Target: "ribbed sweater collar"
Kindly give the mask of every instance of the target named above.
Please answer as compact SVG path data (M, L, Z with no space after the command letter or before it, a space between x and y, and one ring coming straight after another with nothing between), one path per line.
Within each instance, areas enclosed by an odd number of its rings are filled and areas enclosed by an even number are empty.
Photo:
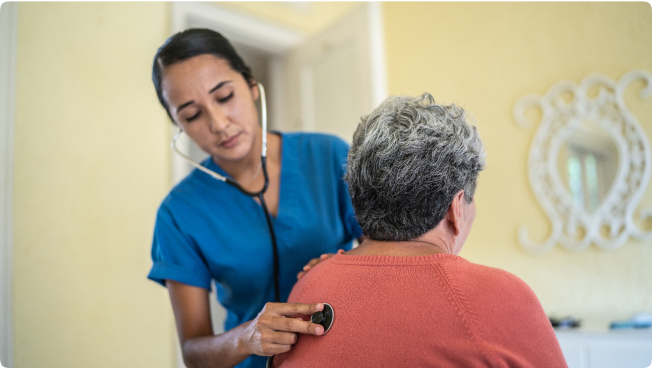
M337 254L332 257L332 262L339 264L373 265L385 265L389 266L398 265L419 265L432 264L433 262L450 261L454 261L458 260L463 261L467 261L459 256L449 254L442 253L430 255L408 257L377 255L355 255Z

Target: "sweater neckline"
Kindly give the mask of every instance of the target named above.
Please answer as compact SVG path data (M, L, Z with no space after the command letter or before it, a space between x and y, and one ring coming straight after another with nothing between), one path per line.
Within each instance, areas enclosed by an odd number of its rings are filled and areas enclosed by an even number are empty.
M332 257L332 262L339 264L357 264L361 265L365 264L382 265L421 265L444 261L464 260L462 257L455 255L443 253L429 255L404 257L398 256L374 255L355 255L337 254Z

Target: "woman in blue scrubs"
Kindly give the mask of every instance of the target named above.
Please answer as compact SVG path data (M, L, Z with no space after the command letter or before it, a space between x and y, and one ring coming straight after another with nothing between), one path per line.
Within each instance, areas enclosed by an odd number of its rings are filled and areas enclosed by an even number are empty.
M299 272L313 265L318 255L351 249L352 240L363 236L355 218L346 184L342 179L349 145L339 139L325 134L262 132L256 107L260 92L250 71L225 38L211 30L191 29L174 35L157 51L153 67L153 79L159 99L171 118L199 147L210 155L201 165L235 180L248 191L257 191L265 184L261 169L262 134L267 134L268 145L267 158L269 185L264 197L270 212L277 239L280 267L280 301L286 300ZM264 367L267 356L289 351L297 339L297 333L323 335L323 326L290 317L311 314L323 308L323 304L298 304L274 303L273 251L265 216L257 199L245 195L232 186L195 169L168 194L158 210L152 249L153 265L148 277L168 288L184 359L187 367ZM213 335L208 300L211 280L215 282L218 300L228 311L223 334Z

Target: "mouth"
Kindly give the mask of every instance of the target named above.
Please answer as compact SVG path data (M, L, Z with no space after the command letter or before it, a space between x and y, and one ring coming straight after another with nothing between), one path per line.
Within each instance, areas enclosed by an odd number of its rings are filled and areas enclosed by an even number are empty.
M219 143L219 146L226 148L230 148L234 146L238 143L238 139L240 134L238 133L226 139Z

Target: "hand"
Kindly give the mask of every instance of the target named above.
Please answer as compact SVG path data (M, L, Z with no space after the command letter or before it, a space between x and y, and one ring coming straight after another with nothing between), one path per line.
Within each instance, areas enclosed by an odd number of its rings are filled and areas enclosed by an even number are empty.
M254 320L252 320L243 335L246 348L248 354L254 354L262 356L270 356L286 352L290 350L292 345L296 343L298 338L297 333L302 333L316 335L318 336L323 334L324 330L323 326L306 321L294 317L304 315L311 315L318 311L322 311L324 307L323 303L308 304L296 303L267 303L263 309Z
M297 278L297 280L301 279L309 270L322 261L327 259L333 256L335 254L331 253L326 253L328 254L322 254L319 258L315 258L310 261L309 262L309 263L304 266L302 271L298 273ZM339 249L336 254L342 254L345 252L343 249Z

